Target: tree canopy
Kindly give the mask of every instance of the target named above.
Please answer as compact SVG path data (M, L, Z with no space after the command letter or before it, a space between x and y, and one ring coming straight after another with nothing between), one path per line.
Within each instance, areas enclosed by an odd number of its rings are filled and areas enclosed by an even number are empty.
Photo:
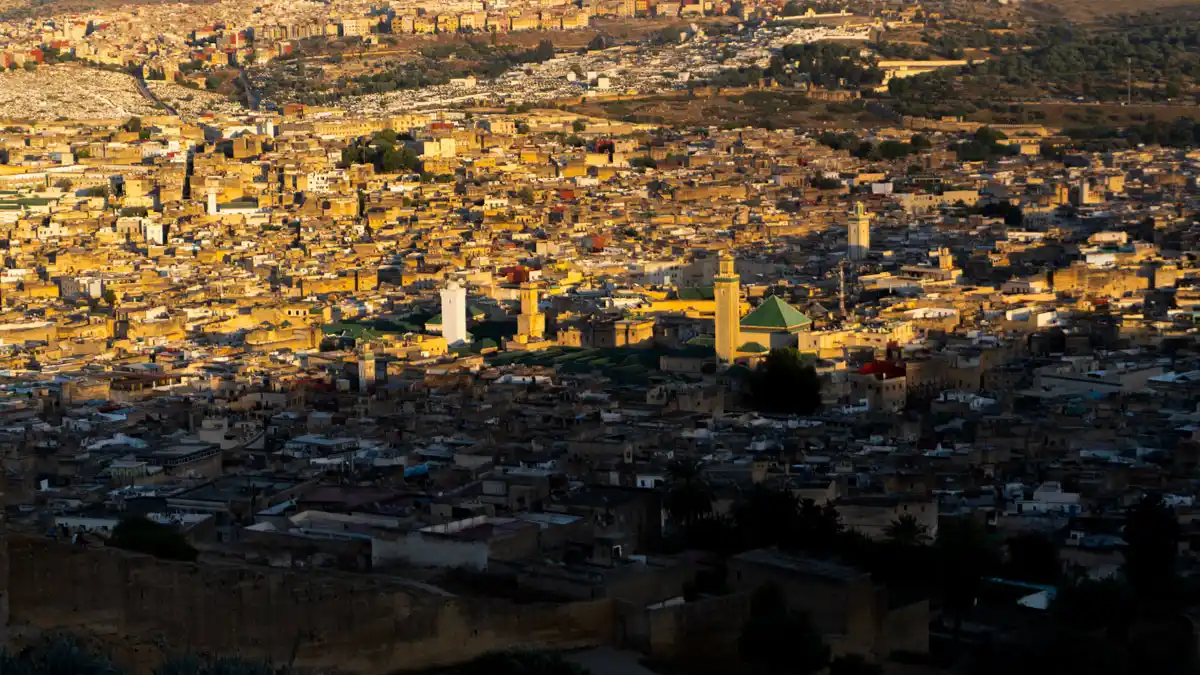
M69 634L51 634L41 638L18 653L0 651L0 673L7 675L124 675L125 671L113 663L106 655L91 650L78 638ZM188 653L169 658L153 669L154 675L274 675L277 670L268 662L229 656L200 656Z
M748 382L753 406L761 412L808 415L814 413L821 405L821 382L813 364L806 361L795 348L772 349L760 366L750 374Z
M114 529L107 545L132 551L149 554L159 558L192 562L196 560L199 552L174 528L154 522L142 516L133 516L121 520Z
M904 514L884 528L884 532L888 541L905 546L913 546L928 543L930 539L928 528L918 522L912 514Z
M487 653L465 664L457 669L458 675L591 675L591 671L585 667L567 660L560 653L532 650L511 650Z
M342 150L341 158L344 165L361 164L372 164L378 173L387 173L416 172L420 170L421 162L416 152L401 143L402 139L394 130L387 129L376 133L370 137L357 139Z
M1166 506L1159 495L1148 495L1127 511L1124 537L1128 545L1124 550L1125 558L1125 574L1133 588L1140 593L1152 596L1156 596L1169 589L1176 577L1176 566L1180 528L1175 514Z

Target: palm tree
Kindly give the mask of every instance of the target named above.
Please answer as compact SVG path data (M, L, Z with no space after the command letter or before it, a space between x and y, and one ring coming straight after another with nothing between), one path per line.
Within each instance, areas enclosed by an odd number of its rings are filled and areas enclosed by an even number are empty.
M697 461L686 459L680 459L669 462L667 472L672 480L665 500L665 506L669 515L682 526L686 527L712 514L713 496L711 489L702 476L702 469Z
M953 642L959 644L964 616L974 605L983 583L983 579L991 575L998 569L1000 562L999 552L982 526L978 523L969 519L958 518L939 524L939 530L933 546L938 563L937 568L938 582L941 587L941 599L946 612L953 618Z
M910 514L902 514L898 519L893 521L884 528L884 534L890 542L905 546L918 546L927 544L930 540L927 527L918 522L915 517Z

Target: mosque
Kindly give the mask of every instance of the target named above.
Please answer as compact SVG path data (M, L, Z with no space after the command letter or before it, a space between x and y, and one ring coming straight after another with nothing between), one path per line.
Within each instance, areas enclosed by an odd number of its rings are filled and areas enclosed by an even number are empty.
M812 330L812 320L777 296L769 296L755 309L743 317L740 313L740 281L735 268L735 260L729 252L723 252L718 259L718 272L714 279L715 313L715 348L718 359L723 364L731 364L739 359L760 357L774 348L797 347L800 333Z

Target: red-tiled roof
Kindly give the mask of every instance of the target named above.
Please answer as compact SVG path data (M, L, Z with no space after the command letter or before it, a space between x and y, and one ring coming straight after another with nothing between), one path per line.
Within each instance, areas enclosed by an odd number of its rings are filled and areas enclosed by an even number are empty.
M873 375L880 379L888 379L898 377L903 377L906 373L905 367L903 363L885 360L878 360L867 364L860 368L856 373L862 375Z

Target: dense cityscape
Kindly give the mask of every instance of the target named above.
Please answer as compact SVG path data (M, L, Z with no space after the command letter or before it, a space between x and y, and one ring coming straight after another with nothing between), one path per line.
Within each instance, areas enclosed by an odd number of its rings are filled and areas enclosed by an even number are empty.
M25 674L458 673L469 675L987 675L1017 672L1172 675L1200 673L1200 529L1192 532L1200 480L1200 8L1152 0L1111 3L932 0L393 0L265 1L0 0L0 453L5 471L0 539L0 671Z

